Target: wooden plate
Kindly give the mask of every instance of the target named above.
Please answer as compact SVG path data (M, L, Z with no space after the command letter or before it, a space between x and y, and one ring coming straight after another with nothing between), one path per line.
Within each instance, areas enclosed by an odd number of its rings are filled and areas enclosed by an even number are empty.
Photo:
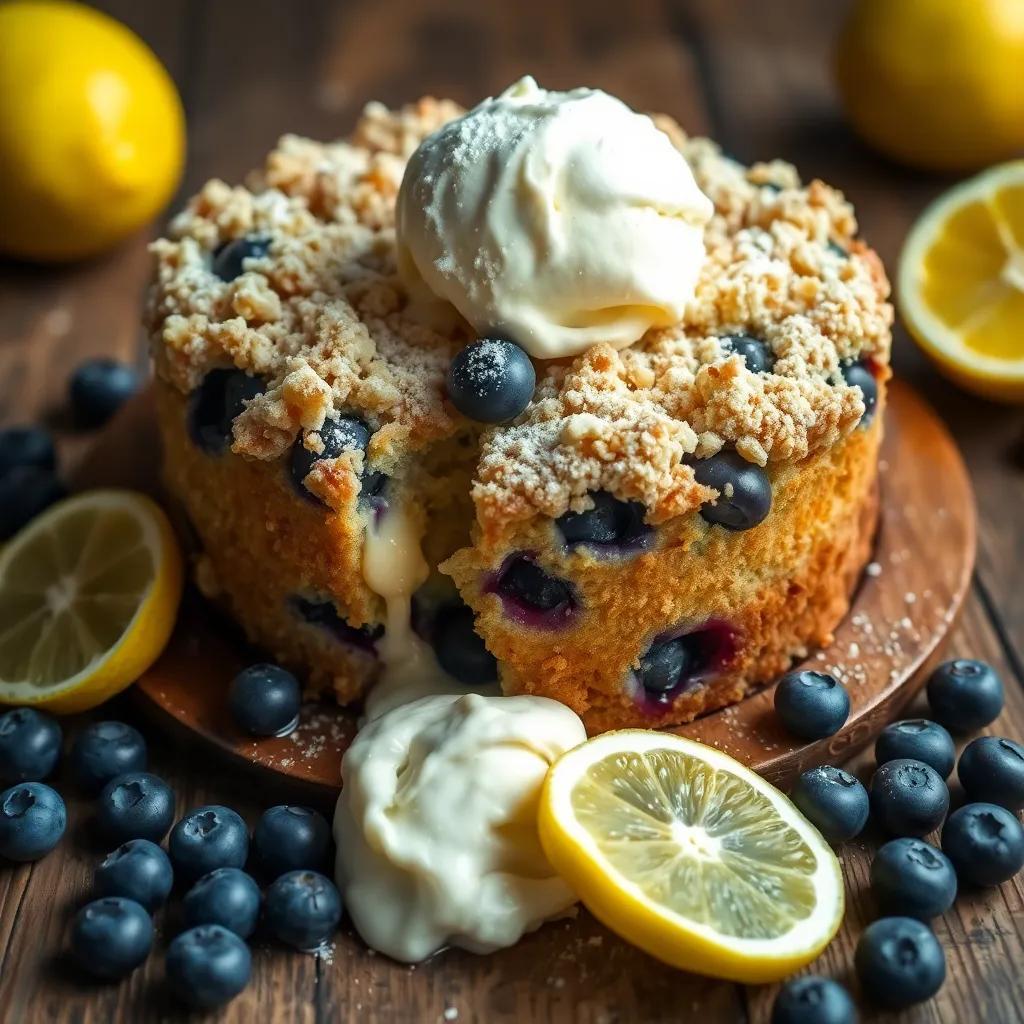
M849 719L840 734L814 744L795 742L775 723L770 687L734 706L706 716L674 731L724 749L781 786L811 765L844 760L868 744L916 693L954 621L972 576L975 549L976 516L969 479L954 442L937 416L910 388L896 381L890 389L886 436L880 461L881 509L875 555L831 646L810 656L804 664L833 673L847 685L853 702ZM225 621L194 595L189 595L172 641L157 664L138 681L137 692L154 710L243 763L272 776L315 787L325 798L338 791L340 758L355 732L355 716L332 705L311 705L304 708L299 728L289 737L255 740L237 731L224 706L227 685L237 670L256 658ZM157 444L149 404L142 398L120 416L80 468L79 483L120 484L153 490Z

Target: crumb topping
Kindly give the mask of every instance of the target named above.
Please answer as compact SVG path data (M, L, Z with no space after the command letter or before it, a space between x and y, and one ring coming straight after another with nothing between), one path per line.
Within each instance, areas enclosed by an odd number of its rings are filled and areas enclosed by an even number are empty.
M690 139L670 118L654 118L686 157L701 188L716 205L705 235L707 259L682 323L649 332L638 344L618 352L601 343L570 362L539 364L536 398L514 423L485 430L472 494L484 528L589 507L588 492L600 489L645 504L652 524L686 513L715 495L696 483L684 456L706 458L728 445L759 466L796 461L834 445L856 426L864 410L860 390L846 385L840 369L847 360L869 358L877 376L887 377L892 313L887 279L875 253L856 237L857 221L842 194L817 180L803 187L793 166L777 161L742 167L706 139ZM171 386L188 393L214 367L233 366L264 379L267 387L235 421L232 451L247 458L274 459L284 455L301 431L317 431L328 417L355 411L375 430L368 457L387 470L467 426L444 398L444 378L451 357L468 339L468 325L427 323L406 297L395 272L394 204L407 158L425 136L462 111L450 102L425 99L395 112L370 103L349 140L325 144L287 135L242 188L211 180L171 223L168 237L153 244L156 270L146 309L156 371ZM239 277L225 282L212 272L213 255L223 243L245 236L269 238L268 253L245 260ZM776 359L770 373L754 374L719 339L742 332L767 343Z

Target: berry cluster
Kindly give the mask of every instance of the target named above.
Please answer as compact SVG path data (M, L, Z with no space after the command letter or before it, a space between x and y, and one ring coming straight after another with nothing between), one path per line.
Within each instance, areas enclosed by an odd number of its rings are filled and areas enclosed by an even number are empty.
M134 727L114 720L89 724L76 735L65 760L75 786L95 798L92 829L103 842L116 846L95 868L92 899L75 914L70 933L70 955L82 970L102 980L123 979L150 956L155 935L152 916L179 890L184 930L168 944L165 966L169 987L186 1004L200 1009L222 1005L242 991L251 975L251 955L246 940L259 930L298 950L317 950L330 939L343 913L339 892L327 876L333 839L324 816L308 807L273 806L262 815L251 835L243 819L231 808L213 804L192 809L175 822L175 795L165 781L149 772L146 741ZM54 849L66 830L67 816L64 800L43 780L55 772L62 753L62 729L53 717L30 708L15 708L0 716L0 781L14 784L0 795L0 855L14 861L35 861ZM275 714L298 712L288 707L275 687L287 674L270 666L257 666L243 674L241 707L261 729L271 727ZM272 700L256 715L252 691L244 692L253 679L270 685Z
M864 930L856 947L855 966L863 991L881 1007L898 1010L930 998L941 988L947 970L944 951L927 922L951 909L960 885L995 886L1012 878L1024 865L1024 831L1016 815L1024 806L1024 747L1011 740L986 735L968 743L959 756L958 776L969 801L947 817L951 797L945 782L957 764L953 732L962 735L992 724L1003 708L1003 686L995 670L980 661L958 660L940 665L929 679L926 690L933 719L900 720L886 727L875 742L876 768L867 790L857 778L834 766L822 766L802 773L792 790L790 798L830 843L842 843L860 834L871 816L881 831L892 837L878 850L871 867L871 887L881 916ZM800 737L815 739L834 734L846 720L850 698L834 695L838 684L831 677L805 672L783 678L776 693L776 710L786 727ZM772 1024L852 1024L858 1019L851 996L836 980L807 975L784 984L774 1006ZM922 838L942 826L940 849Z
M43 426L13 426L0 431L0 543L10 537L47 508L65 496L67 491L57 472L57 454L53 435ZM129 366L107 358L96 358L84 362L73 373L68 386L68 399L71 419L78 427L93 428L105 424L140 385L139 374Z

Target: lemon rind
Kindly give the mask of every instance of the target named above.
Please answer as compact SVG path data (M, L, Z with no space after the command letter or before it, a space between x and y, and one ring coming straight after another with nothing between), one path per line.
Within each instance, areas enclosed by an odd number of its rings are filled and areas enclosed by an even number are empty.
M1024 184L1024 160L1016 160L996 166L949 189L927 206L908 234L900 257L897 278L897 304L904 322L919 344L955 376L970 386L989 385L997 393L1001 390L1014 394L1018 388L1024 389L1024 355L1018 360L1007 360L979 353L967 348L956 331L937 318L920 298L920 273L924 256L950 215L968 202L987 199L1002 184Z
M842 875L837 858L823 837L784 795L751 770L719 750L672 734L645 730L622 730L601 735L563 756L548 775L541 804L540 835L547 857L592 913L608 927L657 958L673 966L740 982L755 983L780 979L814 959L839 930L845 904ZM577 821L570 804L573 787L591 763L616 752L642 753L659 748L674 749L738 776L762 794L810 846L819 863L813 879L817 903L813 914L784 935L771 940L726 937L712 928L687 919L651 900L640 888L609 865L589 833Z
M16 551L50 529L69 510L129 510L141 527L144 544L153 555L153 577L146 588L134 614L113 646L78 673L54 686L45 688L24 680L11 681L0 678L0 704L37 705L61 713L79 712L98 705L129 685L156 660L168 641L173 630L184 582L183 564L173 530L163 510L150 498L138 492L118 489L99 489L74 495L57 503L33 520L0 551L0 584Z

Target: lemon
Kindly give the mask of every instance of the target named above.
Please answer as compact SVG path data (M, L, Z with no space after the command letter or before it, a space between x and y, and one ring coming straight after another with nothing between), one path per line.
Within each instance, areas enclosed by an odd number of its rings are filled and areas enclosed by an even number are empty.
M964 387L986 397L1010 401L1024 400L1024 169L1024 159L996 167L949 190L927 208L912 228L903 248L898 271L898 303L902 317L913 336L946 374Z
M932 170L968 170L1007 158L1024 146L1024 4L1019 0L857 0L839 39L836 66L837 80L848 116L859 133L870 143L897 161Z
M64 261L100 253L150 220L169 200L180 178L184 151L184 115L175 87L155 55L126 27L98 12L79 4L34 0L0 3L0 203L0 251L10 256L43 261Z
M131 491L99 490L78 495L56 504L18 533L0 553L0 703L36 705L58 713L82 711L100 704L136 680L158 657L172 633L183 584L182 561L170 524L161 509L147 497Z
M745 983L768 982L788 975L818 955L841 924L844 902L840 864L824 839L784 795L743 765L713 748L671 734L642 730L625 730L598 736L564 755L548 772L538 813L540 838L548 859L594 915L619 935L671 966Z

